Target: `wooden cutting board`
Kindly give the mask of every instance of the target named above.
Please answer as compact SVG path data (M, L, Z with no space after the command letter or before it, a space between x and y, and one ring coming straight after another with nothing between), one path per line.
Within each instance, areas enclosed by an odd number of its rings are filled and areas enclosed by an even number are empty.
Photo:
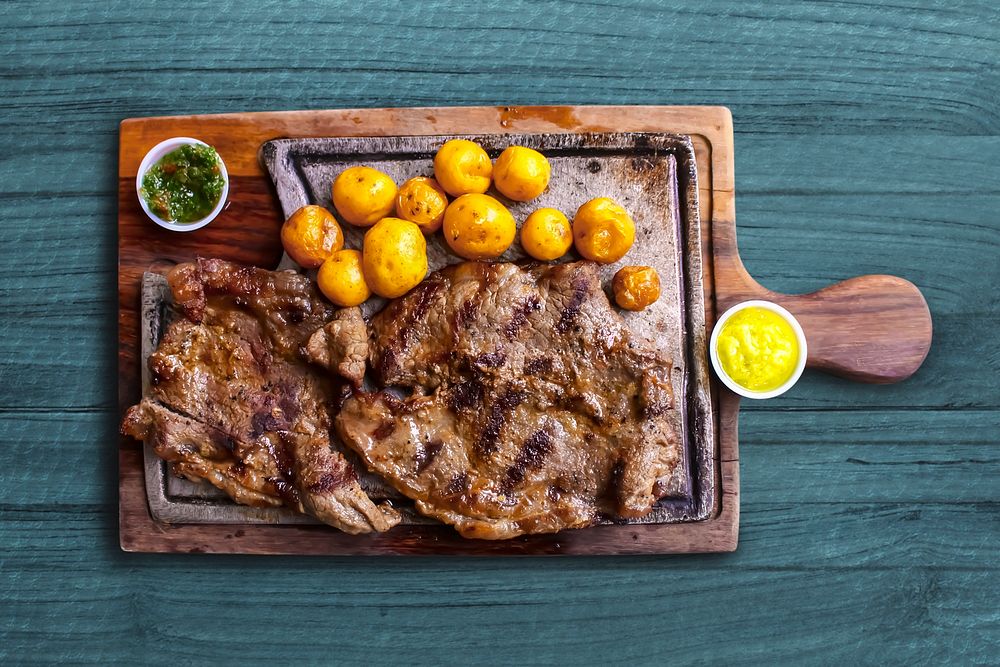
M698 165L706 318L709 327L725 308L749 298L771 299L789 309L801 321L809 342L808 366L862 381L881 383L898 381L914 373L930 349L931 318L923 297L910 282L890 276L861 276L806 295L782 295L763 288L750 277L739 258L735 232L733 134L730 111L720 107L559 107L388 108L384 109L280 112L130 119L121 123L119 174L119 406L121 411L140 399L139 330L141 273L201 256L213 256L273 268L282 256L278 233L283 218L268 178L258 162L258 149L264 141L281 137L370 136L556 132L667 132L691 135ZM402 526L380 535L350 536L324 526L163 524L152 520L146 501L141 448L129 438L119 438L120 544L125 551L284 554L603 554L711 552L735 550L738 538L739 504L737 421L739 398L718 385L713 393L717 423L718 514L704 521L672 524L604 526L497 542L463 540L446 526ZM160 229L146 218L135 195L135 177L141 159L154 144L173 136L193 136L216 147L225 160L231 179L229 203L218 219L201 231L179 234Z

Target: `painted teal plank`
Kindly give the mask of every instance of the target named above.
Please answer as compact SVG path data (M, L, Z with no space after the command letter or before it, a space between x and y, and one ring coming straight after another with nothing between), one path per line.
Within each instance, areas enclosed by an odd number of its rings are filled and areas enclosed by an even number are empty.
M740 427L742 490L746 503L811 504L850 502L919 503L996 502L1000 463L995 439L1000 431L1000 410L937 411L921 412L894 410L878 411L751 412L742 416ZM115 498L117 479L117 418L112 412L4 413L0 418L0 506L21 507L37 503L65 507L76 505L101 505ZM992 527L994 537L1000 542L1000 526Z
M897 502L853 500L834 502L777 502L750 499L741 506L741 538L738 553L731 557L704 556L681 559L676 568L690 575L746 570L763 572L779 569L807 569L819 572L831 569L871 570L876 569L947 568L992 571L1000 578L1000 564L983 554L998 538L996 501ZM59 567L83 576L106 577L108 564L96 554L117 545L117 505L103 493L100 505L35 504L16 507L0 504L0 519L8 529L6 567L12 572ZM207 568L221 574L233 566L227 561L220 564L214 557L202 564L189 563L190 569ZM575 563L566 564L565 580L587 577ZM451 566L471 575L477 566L458 558L459 564ZM665 579L651 575L657 585L670 585ZM620 561L631 564L634 559L624 558ZM366 576L374 577L378 567ZM47 580L38 585L52 585Z
M549 664L562 662L652 664L665 659L685 663L711 658L724 663L753 664L765 661L839 663L861 654L873 663L968 662L994 654L998 615L991 589L996 573L942 569L713 571L708 578L681 569L684 559L619 564L617 560L580 562L569 577L558 562L529 560L505 564L483 561L448 569L416 562L367 566L342 561L314 562L298 568L296 560L283 559L280 568L245 559L216 559L214 564L178 568L176 559L139 559L141 568L112 565L113 578L83 578L68 571L55 571L50 582L64 587L60 595L38 587L36 574L27 571L13 594L19 614L1 620L13 645L32 646L35 660L124 659L138 655L157 664L222 661L261 662L279 655L283 661L335 659L344 663L431 664ZM289 599L309 610L309 614L290 614ZM336 586L322 585L334 568Z
M737 213L739 250L749 271L769 288L791 293L808 292L855 275L889 273L909 279L921 288L935 316L959 314L997 314L1000 310L998 291L982 288L1000 283L1000 227L994 214L1000 180L1000 140L996 137L964 137L945 140L939 136L922 135L902 137L827 136L737 139Z
M231 1L110 9L79 2L9 5L4 53L12 89L22 94L25 105L11 111L11 122L37 121L40 112L92 117L127 110L145 115L232 110L360 106L535 102L730 104L747 130L767 134L809 134L834 130L867 134L925 132L953 135L994 134L1000 124L995 94L996 13L989 1L942 5L924 1L896 7L847 3L746 2L699 8L683 2L483 2L471 7L462 2L428 1L416 12L397 4L277 2L247 4ZM196 26L179 37L171 27ZM56 126L59 118L40 118Z

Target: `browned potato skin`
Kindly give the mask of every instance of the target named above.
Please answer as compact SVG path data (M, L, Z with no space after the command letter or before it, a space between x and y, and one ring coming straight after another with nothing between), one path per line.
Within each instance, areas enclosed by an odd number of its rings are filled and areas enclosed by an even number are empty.
M433 178L419 176L407 180L398 190L395 207L396 213L399 218L413 222L419 226L424 235L430 235L439 230L443 222L444 214L449 202L446 192Z
M362 253L362 271L366 285L373 292L385 298L395 298L403 295L422 281L427 276L428 264L425 238L419 227L413 222L387 216L370 228L365 234Z
M620 308L631 311L641 311L657 300L660 295L660 282L658 274L654 268L647 266L625 266L616 273L612 282L612 287L616 302Z
M284 249L293 260L305 268L310 269L317 268L334 253L344 247L344 237L341 227L331 212L324 208L316 205L307 205L298 209L286 220L281 229L280 236Z
M572 225L575 247L583 258L606 264L617 262L625 256L635 241L635 224L629 213L612 199L600 196L585 203L576 212Z

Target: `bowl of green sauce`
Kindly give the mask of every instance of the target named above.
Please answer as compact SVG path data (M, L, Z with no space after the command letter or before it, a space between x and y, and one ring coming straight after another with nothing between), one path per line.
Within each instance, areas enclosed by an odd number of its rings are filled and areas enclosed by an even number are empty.
M730 308L720 317L713 330L709 345L711 361L718 377L729 389L742 396L754 399L767 399L783 394L795 384L804 370L807 354L807 343L802 327L791 313L779 305L769 301L753 300L740 303Z
M136 182L136 190L141 206L149 218L162 227L175 231L194 231L210 223L223 209L228 198L229 182L227 170L221 158L213 147L196 139L185 137L175 137L157 144L146 154L139 167Z

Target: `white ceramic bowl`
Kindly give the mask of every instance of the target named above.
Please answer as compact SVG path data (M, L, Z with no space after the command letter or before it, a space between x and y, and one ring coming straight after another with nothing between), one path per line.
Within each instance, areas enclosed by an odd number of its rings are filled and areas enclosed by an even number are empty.
M205 226L215 219L223 209L227 201L229 189L229 178L223 159L219 156L219 165L224 184L219 201L213 210L205 217L197 221L182 223L164 220L151 211L141 193L142 181L145 175L159 160L172 151L184 145L198 145L209 146L206 143L189 137L175 137L161 142L152 148L145 156L140 164L136 179L136 193L143 210L150 219L160 226L173 231L186 232L197 230Z
M766 399L778 396L789 390L799 379L805 367L807 355L807 343L802 327L793 315L784 308L772 302L761 300L750 300L735 305L730 308L720 317L713 330L709 346L710 356L713 367L720 380L732 391L744 397L755 399ZM778 388L764 392L750 390L738 384L727 375L720 362L718 355L718 336L724 325L733 315L749 307L759 307L776 313L788 322L796 334L799 350L799 357L795 370L787 381Z

